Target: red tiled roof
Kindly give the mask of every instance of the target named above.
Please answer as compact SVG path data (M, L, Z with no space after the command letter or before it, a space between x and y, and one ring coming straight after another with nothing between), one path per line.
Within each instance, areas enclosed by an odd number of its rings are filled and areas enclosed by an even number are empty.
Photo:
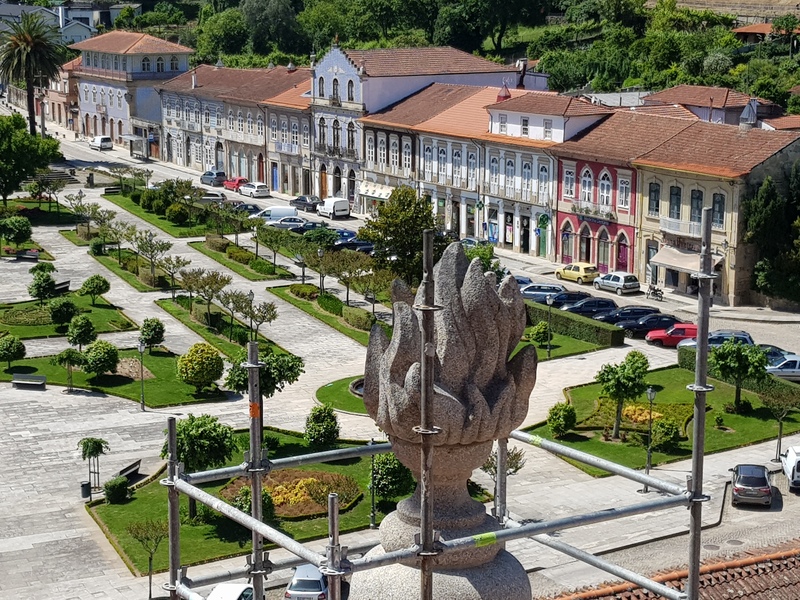
M269 104L275 106L281 106L289 108L293 108L302 110L310 107L311 99L310 93L311 89L311 80L309 76L305 82L296 84L291 88L268 99Z
M506 110L510 112L519 112L549 115L558 115L570 117L610 114L610 109L598 104L593 104L584 100L568 96L558 95L552 92L529 92L514 98L509 99L502 102L491 104L487 108Z
M648 114L687 119L696 120L699 118L688 109L683 106L677 105L647 105L622 108L617 110L625 111L627 110L643 114Z
M209 65L198 65L198 67L163 83L158 88L162 90L208 98L216 98L250 102L262 102L293 88L310 82L310 71L306 68L299 68L290 72L286 67L281 66L270 69L245 69L219 68ZM192 88L194 74L196 87Z
M789 90L790 94L791 94L795 95L800 94L800 85L798 85L791 87Z
M361 118L362 122L366 124L382 124L396 126L413 126L431 119L435 115L480 92L483 88L475 86L469 86L434 83L414 94L380 111ZM482 122L486 124L486 118Z
M669 119L687 125L683 129L651 150L638 156L634 162L636 166L648 166L682 170L702 174L731 178L742 177L771 156L779 152L800 138L800 133L785 131L768 131L756 128L742 131L737 126L717 124L698 121L693 122Z
M420 76L438 74L491 73L515 72L515 68L511 66L495 63L451 47L418 47L414 48L395 48L364 50L342 50L356 68L363 63L366 76L381 77Z
M191 53L195 52L190 48L142 33L138 33L119 30L116 30L72 44L69 48L81 51L91 51L118 54L165 54L169 53L176 54Z
M71 71L78 67L82 65L82 56L78 56L70 61L61 65L60 69L62 72L66 72Z
M762 121L777 130L800 130L800 115L787 115L769 119L765 119Z
M757 23L755 24L751 24L739 27L732 30L733 33L751 34L750 33L766 35L772 32L772 23Z
M684 84L657 92L644 97L645 105L657 103L662 104L675 104L706 107L710 105L714 108L745 107L751 98L749 95L727 88L704 86L698 86ZM757 99L760 104L772 104L769 100Z

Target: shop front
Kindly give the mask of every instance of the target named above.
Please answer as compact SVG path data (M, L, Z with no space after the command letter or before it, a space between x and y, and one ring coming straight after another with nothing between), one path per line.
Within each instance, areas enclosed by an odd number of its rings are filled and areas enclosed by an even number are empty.
M560 246L557 251L557 257L562 263L583 262L596 264L601 273L620 271L632 272L634 267L632 241L634 237L634 227L580 215L561 214L558 226L558 238Z
M358 208L358 212L372 216L376 216L379 206L386 202L395 188L386 185L373 182L366 180L359 182L358 193L358 200L356 204Z

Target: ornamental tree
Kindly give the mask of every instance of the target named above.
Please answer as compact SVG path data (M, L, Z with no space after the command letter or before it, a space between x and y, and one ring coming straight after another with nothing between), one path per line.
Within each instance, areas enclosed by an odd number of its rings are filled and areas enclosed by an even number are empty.
M76 366L82 366L85 361L84 354L73 348L67 348L51 359L51 364L61 366L67 370L68 392L73 391L73 368Z
M85 361L84 365L85 371L99 375L108 372L115 372L119 358L119 353L117 348L112 344L104 340L96 340L88 346L84 354Z
M32 282L28 287L28 293L33 297L39 300L41 306L45 300L54 297L56 293L56 283L53 277L48 273L40 273L35 274Z
M98 338L94 325L86 315L76 315L70 322L67 332L67 341L73 346L77 345L80 352L83 345L89 344Z
M176 255L168 255L157 261L157 265L170 279L170 289L173 300L175 297L175 276L191 263L191 259Z
M716 370L724 380L731 382L735 387L734 412L741 415L744 409L741 399L741 388L744 380L762 381L766 376L766 368L768 363L766 353L759 347L728 339L722 345L712 348L709 357L709 363L712 369Z
M187 353L179 357L177 363L177 374L180 380L195 387L195 393L199 394L203 389L217 380L222 376L224 368L223 360L215 348L207 343L197 343L189 348Z
M337 416L331 407L327 405L314 405L306 419L304 437L310 446L319 447L329 447L335 444L339 437L340 429Z
M644 380L649 369L649 362L645 355L639 351L634 350L628 353L625 359L618 364L604 364L594 378L601 384L603 393L616 403L615 419L612 437L618 440L624 403L635 399L645 392L647 385Z
M772 385L761 398L762 402L770 411L778 423L778 434L775 461L779 463L780 459L784 420L788 416L789 412L800 409L800 395L794 386Z
M53 299L48 303L48 307L50 314L51 321L58 326L62 326L68 324L80 311L70 297L62 297Z
M6 361L9 369L11 368L11 362L14 361L23 359L26 354L26 349L24 343L17 337L10 334L0 338L0 361Z
M31 267L28 272L32 275L36 275L38 273L52 273L57 271L56 267L54 266L52 262L39 262Z
M94 307L97 297L108 292L110 289L110 285L109 281L99 274L95 274L86 279L78 292L81 295L89 295L91 298L91 303Z
M149 352L152 353L152 348L159 345L164 342L165 327L163 322L157 318L153 317L144 320L140 330L140 338L149 349Z
M304 363L302 358L291 354L277 354L270 348L266 348L259 353L259 360L264 365L259 369L260 392L263 398L270 398L276 393L281 392L286 386L295 382L304 371L303 367ZM248 373L246 368L240 365L247 362L247 350L243 349L236 356L226 376L225 387L241 394L248 390Z
M217 271L208 271L199 279L196 291L197 295L206 301L207 307L207 325L211 326L211 311L210 307L212 302L226 286L230 284L232 280L231 276Z

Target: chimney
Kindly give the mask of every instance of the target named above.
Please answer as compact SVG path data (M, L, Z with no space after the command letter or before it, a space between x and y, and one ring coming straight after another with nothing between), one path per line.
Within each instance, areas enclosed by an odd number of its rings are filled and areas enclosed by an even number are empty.
M291 73L292 72L296 71L297 69L293 62L291 60L287 66L287 71Z
M510 92L506 84L504 83L498 94L496 98L496 102L498 103L502 102L511 98Z
M197 87L197 81L196 72L193 72L191 78L191 89L196 89Z
M516 67L519 73L519 76L517 84L517 89L525 89L525 84L524 80L526 73L527 69L528 61L527 57L516 60Z
M361 59L358 70L358 74L360 75L364 75L365 73L365 63L364 59Z
M757 100L753 97L745 107L739 119L739 128L740 132L745 132L751 129L753 129L757 122Z

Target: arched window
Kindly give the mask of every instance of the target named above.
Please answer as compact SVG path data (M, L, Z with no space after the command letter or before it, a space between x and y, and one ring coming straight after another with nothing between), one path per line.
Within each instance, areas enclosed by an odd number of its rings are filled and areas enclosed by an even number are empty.
M253 134L254 128L254 124L253 120L252 115L251 113L248 113L247 118L247 133L251 135Z
M218 108L215 115L215 127L220 128L222 127L223 120L222 115L222 113Z
M93 104L97 104L97 91L96 87L93 87L92 90L92 102Z
M325 87L324 78L319 76L318 81L318 96L324 98L325 94Z
M432 177L432 170L433 156L432 149L429 145L424 148L423 158L424 156L424 174L426 180L430 181Z
M326 123L324 118L320 118L318 124L318 138L320 144L327 144L327 132Z
M299 127L297 122L292 122L291 127L291 143L296 146L299 142Z
M208 126L210 125L211 118L210 117L210 111L207 107L204 111L204 124Z
M508 197L513 197L514 192L515 174L515 165L514 160L508 159L506 163L505 170L505 195Z
M259 137L263 137L264 133L264 123L263 118L259 115L257 119L257 134Z
M561 262L568 264L572 262L573 244L573 230L570 222L566 220L561 232Z
M352 80L350 80L347 84L347 100L351 102L355 101L354 100L354 84Z
M462 155L461 151L454 151L452 157L452 182L455 187L460 187L462 183Z
M175 71L179 70L179 64L178 57L176 56L172 56L170 60L170 69L171 71Z
M355 150L355 126L352 121L347 124L347 150Z
M113 66L114 70L119 70L119 57L118 55L114 55L113 63L114 67Z
M190 107L188 101L183 107L183 118L186 122L190 120ZM188 147L187 149L187 157L189 152Z
M653 182L649 184L648 207L648 216L659 216L660 209L661 187L659 183Z
M438 155L438 177L439 183L446 184L447 162L447 150L444 148L439 148Z
M591 171L587 169L583 171L581 178L581 194L580 198L582 202L588 203L592 203L593 187L593 179Z
M341 127L338 119L335 119L332 124L332 142L333 146L337 148L341 146ZM334 80L334 84L336 84L336 80Z
M538 197L539 203L547 203L549 200L548 188L549 190L549 176L548 167L545 165L539 165L538 182Z
M612 194L611 179L608 173L602 173L599 183L599 202L603 207L611 207L611 196Z
M270 124L270 136L272 141L277 141L277 120L274 118L272 118Z
M397 172L399 165L399 146L397 140L392 140L390 147L390 162L393 174Z
M726 201L725 194L721 193L714 193L712 196L712 227L716 229L724 229L725 211L725 205Z
M237 124L237 128L239 133L242 133L244 129L244 118L243 114L240 112L238 113Z
M332 95L334 99L338 100L339 98L339 83L338 79L334 78L332 82Z
M468 155L467 173L468 187L470 189L475 189L477 185L477 158L475 153L470 152Z
M158 57L156 61L156 71L162 74L165 70L165 62L163 58L164 57Z
M194 113L194 121L198 123L199 125L201 117L199 106L195 106Z
M234 128L234 116L232 111L229 111L228 115L227 124L228 130L233 130Z
M151 62L149 58L148 57L144 57L141 64L142 66L142 71L145 72L149 72L151 69Z
M377 163L383 167L386 163L386 140L383 138L379 138L378 143L378 156Z
M283 144L287 144L289 139L288 136L288 122L284 120L284 121L281 122L281 141Z
M532 164L529 162L524 162L522 168L522 197L527 200L530 199L531 194L532 190Z
M497 157L493 157L490 162L490 188L492 193L497 194L499 190L499 161Z
M367 139L367 162L370 166L374 164L375 158L375 149L374 138L370 135Z
M409 142L405 142L403 148L403 169L406 176L410 175L411 170L412 152L411 144Z
M602 229L598 235L597 254L598 270L603 273L607 273L609 269L610 259L610 245L608 233L605 229Z
M308 147L310 143L310 134L309 125L305 122L303 126L302 143L304 147Z

